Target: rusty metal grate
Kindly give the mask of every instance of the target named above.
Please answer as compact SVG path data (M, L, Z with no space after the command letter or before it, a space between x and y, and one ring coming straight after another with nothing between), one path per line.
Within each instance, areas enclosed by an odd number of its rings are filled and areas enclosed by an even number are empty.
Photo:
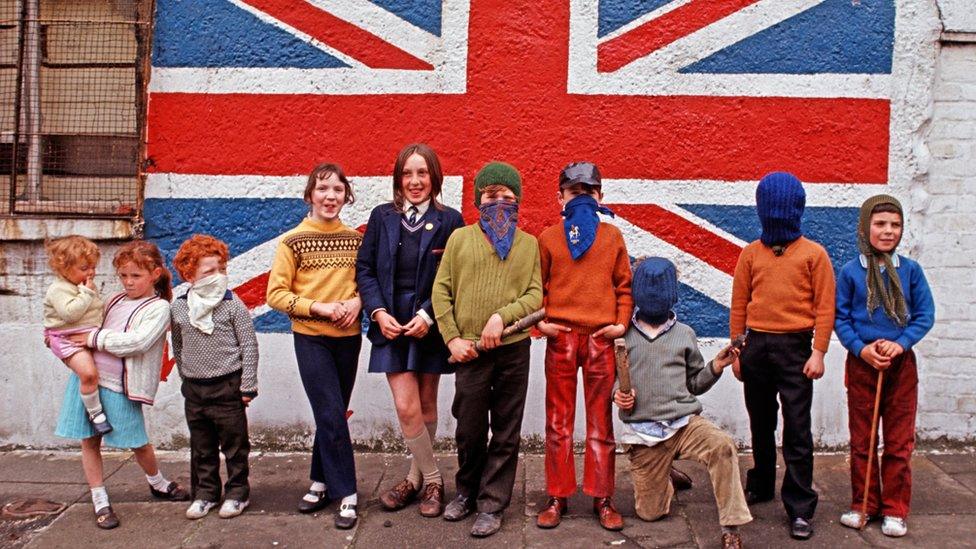
M3 0L0 4L0 195L0 214L16 214L94 217L133 217L138 214L142 184L141 162L144 157L144 132L153 0Z

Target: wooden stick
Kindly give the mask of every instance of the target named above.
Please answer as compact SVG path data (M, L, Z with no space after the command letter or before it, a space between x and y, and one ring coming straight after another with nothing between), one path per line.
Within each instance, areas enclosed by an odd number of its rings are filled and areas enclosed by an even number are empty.
M629 368L630 368L625 339L623 338L616 338L614 341L614 350L618 384L618 390L623 393L630 394L632 390ZM626 409L625 414L631 411Z
M533 312L519 320L504 328L502 332L502 338L509 336L515 333L523 331L534 326L545 319L546 312L545 307ZM475 345L478 352L484 351L479 340ZM455 362L452 356L447 362L454 364Z
M884 374L884 370L879 370L878 375L876 391L870 436L868 451L868 459L865 477L863 498L861 508L862 521L860 527L861 530L865 527L868 521L867 510L871 479L872 467L872 462L876 453L877 445L876 440L880 408L880 404Z

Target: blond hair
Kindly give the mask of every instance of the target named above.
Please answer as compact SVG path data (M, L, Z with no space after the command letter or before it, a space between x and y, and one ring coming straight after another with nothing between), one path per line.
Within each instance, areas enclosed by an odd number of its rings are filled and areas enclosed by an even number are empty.
M87 261L95 265L100 257L100 251L96 244L87 238L77 235L70 235L45 242L45 249L48 255L48 264L53 271L60 276L64 277L68 269L82 261Z

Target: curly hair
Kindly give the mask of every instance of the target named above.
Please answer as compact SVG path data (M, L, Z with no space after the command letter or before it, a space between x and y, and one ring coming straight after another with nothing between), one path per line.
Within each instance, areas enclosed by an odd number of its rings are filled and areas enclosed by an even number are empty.
M100 257L100 251L96 244L87 238L77 235L70 235L45 242L45 248L48 255L48 264L53 271L60 276L64 277L70 267L82 261L87 261L92 264L97 263Z
M182 243L173 260L173 264L179 275L183 280L189 280L195 273L202 258L212 256L220 257L220 263L222 267L226 265L229 258L229 250L227 244L213 236L202 234L195 234Z
M117 270L127 263L132 263L143 269L151 272L157 268L161 268L161 274L154 284L154 288L160 297L168 301L172 301L172 275L166 267L165 262L160 251L156 245L150 242L142 240L135 240L125 244L118 250L113 259L113 265Z

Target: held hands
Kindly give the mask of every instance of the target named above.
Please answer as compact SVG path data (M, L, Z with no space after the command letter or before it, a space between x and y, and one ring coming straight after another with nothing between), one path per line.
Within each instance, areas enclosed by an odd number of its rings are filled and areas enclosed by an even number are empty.
M804 365L803 373L807 377L812 380L820 379L824 374L825 367L824 364L824 352L814 349L810 357Z
M343 317L346 312L344 307L341 302L332 302L326 303L320 302L316 302L311 305L310 311L312 315L329 319L330 321L335 322Z
M739 376L736 372L740 350L740 349L734 347L730 344L721 350L712 361L713 372L717 375L724 369L729 366L733 366L733 373L739 380Z
M361 299L357 296L347 300L339 302L343 309L343 315L335 321L340 328L348 328L359 321L362 304Z
M480 340L481 348L485 350L490 350L498 347L501 343L502 332L504 328L504 324L503 320L499 314L495 312L489 319L483 329Z
M405 325L401 327L405 336L417 338L422 338L428 334L429 327L426 321L418 315L416 315Z
M636 394L634 388L628 393L624 393L618 390L614 391L614 403L622 410L629 410L634 407Z
M600 337L610 340L612 340L623 336L626 331L626 327L621 324L611 324L603 327L592 334L593 339Z
M394 317L385 311L380 310L374 315L374 319L379 327L382 334L387 339L392 340L402 334L405 328L396 321Z
M455 337L447 343L449 349L453 360L458 363L467 362L476 358L478 355L474 342L463 339L459 337Z
M545 321L541 321L535 326L545 337L556 337L561 332L569 332L571 328L559 324Z

